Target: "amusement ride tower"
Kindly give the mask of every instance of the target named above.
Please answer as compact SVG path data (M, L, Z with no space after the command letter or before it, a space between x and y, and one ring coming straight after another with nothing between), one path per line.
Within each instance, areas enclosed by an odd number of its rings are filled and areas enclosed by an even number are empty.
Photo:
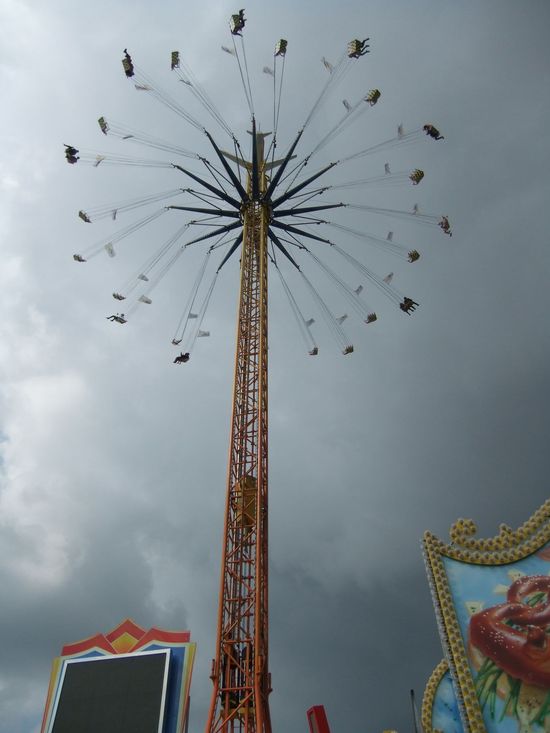
M267 177L263 135L258 135L253 123L252 164L247 167L247 190L241 207L243 224L233 402L218 618L216 656L212 664L213 691L206 730L211 732L240 730L270 732L271 728L268 701L271 686L268 665L268 378L267 366L268 306L268 227L271 205L266 196Z
M242 231L228 255L242 242L233 401L217 632L216 657L212 663L213 690L206 732L211 733L240 731L271 733L268 697L272 687L268 665L268 290L268 247L269 241L298 267L292 257L273 230L293 231L294 227L278 218L299 215L340 205L298 206L289 211L279 207L332 167L328 166L278 197L274 194L301 136L301 130L283 160L266 160L264 141L269 134L257 131L254 117L252 123L252 160L247 162L223 152L211 141L223 166L241 197L239 209L242 222ZM247 170L246 191L228 164L228 157Z
M409 316L418 304L391 285L392 273L382 278L329 238L312 233L310 224L336 228L412 263L419 259L420 253L394 241L392 231L384 238L318 218L319 212L343 207L433 225L451 235L448 218L422 214L416 204L411 212L359 204L325 203L306 205L309 200L330 190L376 184L381 180L418 185L424 176L423 170L391 173L387 162L383 176L311 188L312 184L341 163L387 150L421 137L443 138L432 124L406 134L400 124L394 137L328 164L303 179L303 170L313 156L348 125L378 102L381 91L373 88L352 104L344 100L346 112L314 148L288 171L289 164L307 126L338 79L342 77L349 65L370 51L367 40L354 39L335 66L322 58L329 77L298 134L284 156L275 161L276 138L287 42L283 38L275 45L274 70L263 68L274 77L273 131L257 131L243 39L244 10L230 18L233 49L221 48L237 58L251 117L251 160L244 159L239 142L204 90L176 52L172 52L171 67L216 122L230 135L235 153L224 152L203 125L188 110L137 68L126 50L122 62L126 77L133 81L136 89L151 95L205 135L223 169L219 169L201 155L140 132L109 123L103 116L98 120L102 133L160 150L202 162L215 182L210 182L177 162L136 158L105 153L89 154L67 145L65 155L71 165L80 160L94 165L122 165L167 168L178 171L199 185L199 191L186 187L78 213L84 223L110 216L114 221L119 213L182 194L202 201L199 207L193 199L184 205L168 205L72 257L81 263L105 250L113 258L114 244L170 210L204 215L204 219L185 222L113 297L121 302L145 288L127 312L109 316L110 320L124 325L139 303L152 304L150 293L188 247L216 237L208 251L172 343L185 345L175 364L188 362L197 338L210 335L201 328L218 273L233 254L240 251L240 277L233 400L215 656L211 673L213 689L205 733L271 733L268 697L271 691L268 644L268 266L275 267L311 356L319 352L310 330L313 319L306 320L278 265L278 255L299 275L344 354L354 351L341 325L347 314L336 318L303 271L299 257L310 257L328 276L367 325L378 319L362 298L363 285L353 288L304 244L304 240L330 248ZM223 245L228 246L199 309L194 306L210 254ZM200 224L216 228L179 246L188 226ZM282 70L277 93L277 58L282 58ZM240 37L243 52L239 55L234 37ZM272 136L268 152L264 143L267 136Z

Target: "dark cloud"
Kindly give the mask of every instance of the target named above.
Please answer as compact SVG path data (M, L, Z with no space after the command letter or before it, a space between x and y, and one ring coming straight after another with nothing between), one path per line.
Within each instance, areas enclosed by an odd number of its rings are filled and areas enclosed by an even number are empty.
M280 130L281 150L295 133L326 76L319 57L335 59L352 35L370 34L373 51L359 71L353 70L313 126L304 151L341 112L341 98L353 99L372 86L382 89L381 103L319 156L315 166L388 137L402 121L409 130L429 121L440 126L447 140L366 158L339 173L339 181L373 175L388 160L395 170L424 167L427 178L419 188L350 191L349 201L449 214L455 230L452 240L426 228L354 212L338 220L384 237L391 228L397 239L422 251L414 266L391 259L360 240L340 240L377 272L395 271L395 286L422 304L410 320L373 292L365 293L380 319L367 329L350 317L346 324L356 352L344 360L320 322L315 325L321 353L316 360L305 356L287 306L273 278L270 327L271 657L273 726L293 733L305 729L305 709L325 703L332 728L407 729L410 725L408 689L421 691L441 653L418 541L426 528L444 538L458 516L473 517L482 534L492 535L502 520L517 527L547 498L550 339L547 325L549 264L546 218L549 161L547 3L475 2L351 2L343 6L314 3L249 4L247 46L259 118L265 130L271 123L269 79L261 73L279 36L290 40ZM51 661L65 643L107 630L129 615L144 626L188 627L200 645L192 690L192 729L203 727L210 693L209 668L214 645L235 326L237 263L230 264L213 297L209 326L212 333L183 371L173 368L170 340L200 260L191 251L155 295L153 306L120 330L103 318L114 309L111 293L143 260L151 238L160 243L174 231L174 217L122 248L113 262L101 257L80 268L70 256L113 230L110 221L85 226L75 214L81 208L181 185L181 178L165 171L72 167L64 164L62 142L94 150L121 150L101 135L96 121L100 113L205 152L201 135L129 89L119 63L125 45L168 89L168 51L180 47L240 137L249 123L236 71L221 52L230 5L50 2L6 3L1 12L6 39L0 59L3 93L0 226L3 256L0 274L0 435L0 586L3 590L0 617L0 733L33 733L38 730ZM344 312L345 303L312 268L311 273L333 311ZM303 311L315 313L304 289L292 280ZM343 265L341 272L355 287L361 276Z

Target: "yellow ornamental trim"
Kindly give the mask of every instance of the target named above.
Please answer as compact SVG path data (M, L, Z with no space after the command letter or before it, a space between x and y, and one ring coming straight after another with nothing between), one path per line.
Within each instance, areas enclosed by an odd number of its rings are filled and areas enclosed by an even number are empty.
M443 658L435 668L430 677L426 685L422 701L421 716L422 726L424 733L432 733L433 729L432 721L433 707L437 690L445 674L449 670L447 661Z

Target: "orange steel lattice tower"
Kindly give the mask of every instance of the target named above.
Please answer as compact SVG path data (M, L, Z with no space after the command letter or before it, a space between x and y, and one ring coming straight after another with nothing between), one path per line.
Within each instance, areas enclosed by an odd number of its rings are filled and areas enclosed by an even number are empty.
M243 232L232 418L218 618L216 657L212 663L213 690L206 732L271 733L268 698L271 689L268 660L268 419L267 350L268 313L267 242L271 206L265 195L267 186L266 168L274 166L264 161L264 134L256 132L253 124L253 162L244 164L248 170L247 198L242 205Z

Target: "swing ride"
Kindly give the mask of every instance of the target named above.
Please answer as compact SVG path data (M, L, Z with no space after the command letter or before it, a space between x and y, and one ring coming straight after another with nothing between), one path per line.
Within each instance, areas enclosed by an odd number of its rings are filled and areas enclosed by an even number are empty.
M346 163L414 143L422 138L441 139L440 131L430 123L408 133L398 124L395 136L320 167L306 177L305 170L323 149L365 114L372 114L382 95L379 89L366 90L355 103L344 100L345 113L304 156L296 154L310 126L345 75L370 52L369 38L352 40L335 65L323 58L327 79L295 137L282 157L275 157L288 42L283 38L276 43L272 67L264 67L264 73L273 79L273 125L270 133L258 130L244 41L246 18L242 9L229 19L231 44L221 49L236 60L250 117L251 151L247 158L235 133L177 50L171 53L170 66L176 78L176 90L191 94L230 141L231 153L222 149L211 133L174 95L168 93L137 65L126 48L122 62L124 74L139 93L151 96L204 136L216 163L196 152L102 116L98 121L102 135L159 151L165 157L145 158L66 147L67 163L97 167L120 166L176 170L189 187L174 188L79 211L78 216L87 225L106 218L115 221L125 213L161 203L159 208L72 255L76 262L85 263L101 253L114 257L121 242L161 217L182 216L183 222L113 294L115 301L128 303L124 313L107 316L114 324L125 325L142 305L153 305L152 292L189 249L207 246L171 342L181 350L173 362L180 367L194 356L197 340L211 334L203 327L214 289L225 263L237 252L241 256L233 404L216 644L211 675L213 690L205 733L271 733L268 699L271 689L268 655L268 313L268 268L275 271L309 355L318 356L319 348L311 328L316 319L305 314L285 268L297 278L345 356L355 350L343 326L348 314L336 316L307 272L310 264L323 273L365 324L377 323L379 316L362 296L366 287L349 283L326 261L323 251L330 251L366 280L368 291L376 289L409 317L419 304L393 286L394 273L379 275L329 235L350 236L412 264L420 258L419 251L394 240L392 231L385 237L324 218L345 209L437 227L451 236L448 217L422 213L416 203L411 211L326 200L331 191L400 185L420 185L425 173L420 168L391 172L387 163L382 174L356 180L325 183L328 173L345 169ZM188 238L193 227L210 227L208 233ZM188 159L205 166L201 174L189 168Z

